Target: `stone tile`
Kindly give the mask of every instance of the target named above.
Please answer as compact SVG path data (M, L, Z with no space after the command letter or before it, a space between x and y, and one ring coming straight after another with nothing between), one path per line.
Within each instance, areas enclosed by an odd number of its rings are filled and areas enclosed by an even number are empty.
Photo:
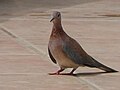
M108 75L110 74L99 75L90 77L85 77L83 78L91 83L94 83L95 84L100 88L104 90L119 90L120 86L119 87L120 78L120 74L114 74L116 73L112 74Z
M15 39L11 36L7 34L0 29L0 55L17 55L17 54L21 55L19 54L23 55L27 54L25 55L34 54L34 51L33 51L28 48L27 48L20 44L19 43L19 42L15 40L17 39Z
M12 73L23 73L24 75L24 73L28 74L26 73L30 74L28 73L43 74L48 74L48 72L49 72L53 69L54 69L50 63L48 63L50 60L47 61L46 59L42 59L39 55L1 55L0 60L0 74L9 73L7 74ZM51 67L51 69L48 68Z
M4 90L4 89L8 90L6 89L15 90L27 90L25 89L30 90L46 90L51 89L55 90L55 89L59 90L63 89L70 90L74 90L72 89L77 90L81 89L86 90L90 90L88 86L84 84L82 84L79 82L74 78L62 76L63 77L54 77L56 76L52 77L47 75L28 75L24 74L22 75L10 74L12 75L7 75L1 76L0 74L0 80L1 80L0 84L0 88Z

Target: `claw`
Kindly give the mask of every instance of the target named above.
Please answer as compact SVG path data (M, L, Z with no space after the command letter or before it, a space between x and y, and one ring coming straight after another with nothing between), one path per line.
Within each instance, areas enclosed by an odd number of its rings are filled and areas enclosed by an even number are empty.
M60 75L60 72L64 71L65 69L60 68L62 69L59 70L55 73L49 73L49 75Z
M62 73L59 75L66 75L75 76L77 74L69 73Z
M57 73L47 73L50 75L59 75L58 71Z
M60 73L56 72L58 73L49 73L49 75L65 75L76 76L76 74L70 73Z

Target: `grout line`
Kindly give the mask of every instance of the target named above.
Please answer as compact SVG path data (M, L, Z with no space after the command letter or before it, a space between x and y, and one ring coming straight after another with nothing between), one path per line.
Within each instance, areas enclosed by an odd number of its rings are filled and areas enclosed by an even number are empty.
M92 83L88 80L82 77L78 79L80 79L81 80L96 90L104 90L101 88L97 85L93 83ZM92 88L92 90L93 90L93 89Z
M0 28L2 31L6 33L10 36L14 38L18 38L16 36L5 29L4 28Z
M47 56L45 52L39 48L35 47L36 46L32 44L26 40L20 37L14 33L2 26L3 27L0 27L1 30L6 33L13 38L14 38L22 45L28 48L38 54L39 54L43 57L45 58ZM42 54L43 55L41 55L41 54Z

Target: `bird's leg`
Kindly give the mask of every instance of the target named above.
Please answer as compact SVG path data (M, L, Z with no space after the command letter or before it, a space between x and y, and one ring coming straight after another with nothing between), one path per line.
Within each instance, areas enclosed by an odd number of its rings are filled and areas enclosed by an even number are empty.
M77 68L73 68L73 69L70 73L70 75L75 75L73 73L76 69Z
M72 73L77 69L75 68L69 73L62 73L59 75L76 75Z
M60 68L61 69L54 73L49 73L49 75L60 75L60 71L61 72L66 69Z

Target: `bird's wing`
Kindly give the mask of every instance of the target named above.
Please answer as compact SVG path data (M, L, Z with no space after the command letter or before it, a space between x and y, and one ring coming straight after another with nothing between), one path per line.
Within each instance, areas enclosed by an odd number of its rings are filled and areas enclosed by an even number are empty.
M71 44L71 41L70 43L68 42L63 44L63 51L67 57L71 59L71 60L77 64L83 65L91 67L95 67L95 65L96 61L91 58L86 52L86 54L82 54L85 52L79 44L74 40ZM79 48L74 48L77 46Z
M56 65L57 63L55 59L52 55L48 46L48 52L51 59Z
M82 56L80 56L80 54L73 48L74 47L69 44L70 43L65 43L64 45L63 43L63 51L67 57L71 59L71 60L77 64L83 64L83 60L84 60Z

